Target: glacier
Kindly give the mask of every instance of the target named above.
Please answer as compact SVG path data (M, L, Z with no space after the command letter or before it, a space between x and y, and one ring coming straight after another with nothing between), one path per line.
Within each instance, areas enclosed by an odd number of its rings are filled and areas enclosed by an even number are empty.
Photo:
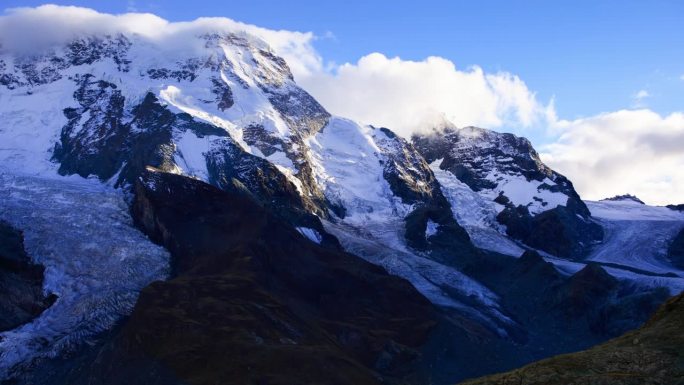
M12 372L40 357L53 357L75 348L111 328L131 311L141 290L153 281L165 279L169 273L169 253L154 243L134 227L123 192L103 184L96 180L77 177L58 177L48 178L17 174L15 170L0 169L0 218L24 232L26 250L35 263L45 266L44 292L58 295L57 301L34 320L13 330L0 333L0 378L5 378Z

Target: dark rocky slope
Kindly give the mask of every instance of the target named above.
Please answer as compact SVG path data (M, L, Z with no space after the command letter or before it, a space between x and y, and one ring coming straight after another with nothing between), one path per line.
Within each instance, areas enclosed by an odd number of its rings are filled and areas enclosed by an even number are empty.
M136 384L288 384L299 383L322 384L374 384L386 381L399 381L419 358L418 349L435 323L436 316L431 304L406 281L389 275L383 270L352 255L319 246L305 238L284 222L263 209L247 196L225 192L202 182L172 174L153 172L144 174L142 181L136 184L132 213L141 227L152 239L165 245L172 253L176 277L166 282L157 282L144 289L130 319L96 352L88 352L78 365L61 374L67 383Z
M507 373L500 374L465 382L470 385L499 385L508 384L531 385L607 385L684 384L684 316L684 293L672 298L659 308L655 314L640 328L608 342L582 352L564 355L541 361Z
M519 259L490 253L480 255L480 260L464 266L463 270L485 284L500 296L501 307L515 320L515 325L506 329L508 336L504 337L476 322L450 314L442 322L424 349L425 361L430 363L431 368L423 368L430 375L432 383L443 384L496 372L506 371L554 355L586 349L637 327L669 297L669 290L661 289L646 293L636 291L628 284L619 282L598 265L591 264L571 276L564 276L550 263L545 261L537 252L527 251Z
M680 211L684 211L684 204L673 204L665 206L673 210Z
M24 249L22 234L5 222L0 221L0 331L12 329L33 319L53 303L57 296L52 295L45 296L42 289L44 268L39 265L33 264Z

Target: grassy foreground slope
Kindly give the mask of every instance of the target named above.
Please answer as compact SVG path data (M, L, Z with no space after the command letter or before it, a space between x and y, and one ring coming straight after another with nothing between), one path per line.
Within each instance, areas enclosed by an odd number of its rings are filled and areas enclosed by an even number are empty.
M640 328L585 351L557 356L534 363L512 371L463 382L468 385L582 385L607 385L684 384L684 293L670 299L658 309L654 315Z

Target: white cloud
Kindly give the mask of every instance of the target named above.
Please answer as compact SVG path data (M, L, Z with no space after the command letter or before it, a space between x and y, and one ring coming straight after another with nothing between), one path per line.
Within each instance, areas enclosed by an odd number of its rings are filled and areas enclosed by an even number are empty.
M549 166L562 172L571 179L584 199L598 199L619 194L630 193L635 194L648 203L655 204L678 203L684 202L684 114L678 113L662 116L647 109L640 110L623 110L572 121L560 121L556 123L563 133L556 142L541 148L542 158Z
M322 71L301 77L297 80L324 105L334 113L366 123L388 127L405 136L435 119L444 117L458 125L478 125L496 128L505 124L517 127L528 127L546 116L548 106L541 105L534 95L518 77L505 72L489 74L477 66L461 71L449 60L438 57L430 57L421 61L408 61L397 58L388 58L379 52L363 56L357 63L347 63L339 66L330 71Z
M684 114L676 113L664 117L646 109L611 112L572 121L560 120L556 115L553 100L543 104L519 77L505 72L487 73L479 67L460 69L447 59L433 56L421 61L409 61L373 53L360 58L357 62L340 65L326 64L312 44L319 38L310 33L282 30L275 31L223 18L202 18L189 22L170 22L150 13L103 14L87 8L47 5L35 8L18 8L7 10L0 18L0 43L5 50L35 50L70 40L77 36L123 32L164 41L173 51L198 48L185 43L197 40L188 38L205 32L244 31L266 41L290 66L297 81L316 97L331 112L363 122L386 126L406 136L436 119L446 118L460 126L475 125L534 136L553 135L557 140L541 148L545 161L574 181L582 197L594 199L625 193L634 193L650 203L665 203L684 200ZM641 90L632 96L640 103L650 96L647 90ZM321 38L335 38L332 32ZM128 6L135 7L135 1L130 1Z
M647 98L651 96L649 92L645 90L641 89L643 90L639 90L634 96L635 99L640 100Z
M538 121L546 112L546 107L537 102L535 96L518 77L505 72L490 74L477 67L459 71L450 60L438 57L430 57L422 61L407 61L375 53L362 57L356 64L326 65L312 44L318 38L327 39L335 37L331 32L319 38L311 33L281 30L276 31L238 22L227 18L201 18L188 22L170 22L150 13L103 14L88 8L50 5L35 8L17 8L6 10L5 15L0 17L0 41L4 49L20 50L24 49L35 50L69 41L78 36L119 33L136 34L148 39L166 40L165 44L176 52L183 49L201 49L190 36L217 31L244 31L264 40L287 61L297 81L334 113L367 123L387 126L405 135L425 122L443 116L459 125L479 125L496 128L505 124L514 127L526 127Z
M645 99L649 98L652 96L651 95L647 90L643 89L632 95L633 100L632 107L637 109L646 107Z

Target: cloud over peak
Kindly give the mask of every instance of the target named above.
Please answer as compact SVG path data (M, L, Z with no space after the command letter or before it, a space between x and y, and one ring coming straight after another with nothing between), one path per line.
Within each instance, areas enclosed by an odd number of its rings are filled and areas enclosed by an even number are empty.
M171 22L150 13L105 14L86 8L70 6L44 5L34 8L15 8L6 10L0 18L0 43L5 50L38 50L65 43L82 36L125 34L159 42L175 52L186 49L197 49L196 36L209 32L245 33L265 41L287 61L297 81L333 113L366 123L386 126L405 136L438 117L443 117L458 125L477 125L489 127L528 127L541 121L550 105L542 105L521 79L511 73L486 73L478 66L459 70L451 60L435 56L419 61L411 61L387 57L380 53L370 53L356 62L339 65L326 65L314 47L316 36L310 32L271 30L221 17L205 17L185 22Z
M297 80L334 113L352 118L362 122L389 127L406 137L438 116L444 117L458 126L477 125L488 127L501 127L505 125L517 127L528 127L543 119L549 106L541 104L521 79L514 75L504 72L489 74L476 66L463 70L458 69L450 60L435 56L419 61L403 60L397 57L391 58L376 52L362 57L355 63L345 63L329 71L322 71Z
M161 42L165 46L175 49L193 49L196 42L192 38L208 32L222 32L245 33L265 41L281 56L287 60L295 74L302 75L322 69L322 60L312 45L315 38L312 32L304 32L281 30L272 30L239 22L223 17L205 17L186 22L170 22L158 16L148 13L126 13L117 15L98 12L92 9L73 6L59 6L50 4L32 8L25 7L7 9L0 18L0 42L2 49L17 51L35 51L66 43L80 37L87 36L110 35L121 33Z

